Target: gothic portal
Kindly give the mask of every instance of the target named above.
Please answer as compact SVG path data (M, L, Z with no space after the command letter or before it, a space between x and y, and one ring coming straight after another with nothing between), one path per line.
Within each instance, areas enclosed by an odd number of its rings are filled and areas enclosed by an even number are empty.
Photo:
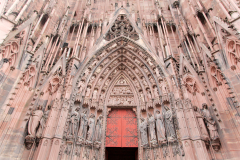
M240 100L240 11L237 0L80 0L5 0L0 2L0 156L0 160L116 160L120 159L143 160L231 160L240 158L239 140L240 136L239 112Z

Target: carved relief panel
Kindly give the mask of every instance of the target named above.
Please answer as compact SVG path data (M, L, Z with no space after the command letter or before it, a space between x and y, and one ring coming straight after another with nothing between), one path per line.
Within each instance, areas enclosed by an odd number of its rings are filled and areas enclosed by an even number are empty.
M108 101L108 105L116 105L127 106L131 106L136 105L135 101L134 100L134 96L132 91L126 80L124 78L120 78L122 79L119 79L112 90Z

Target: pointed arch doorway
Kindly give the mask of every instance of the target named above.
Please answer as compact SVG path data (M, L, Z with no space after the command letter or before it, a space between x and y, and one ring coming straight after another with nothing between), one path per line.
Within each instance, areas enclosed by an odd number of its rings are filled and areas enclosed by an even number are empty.
M123 108L117 107L119 108L112 108L107 117L107 121L106 140L106 159L109 160L116 160L120 159L129 160L137 160L138 158L138 143L137 122L137 117L136 115L131 108Z

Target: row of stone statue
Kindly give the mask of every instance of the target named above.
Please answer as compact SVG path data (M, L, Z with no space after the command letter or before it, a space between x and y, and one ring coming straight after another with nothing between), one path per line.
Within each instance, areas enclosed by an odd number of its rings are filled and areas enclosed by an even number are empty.
M167 142L174 142L172 141L176 140L176 135L174 126L173 122L172 111L166 106L164 106L165 111L166 112L161 115L159 110L156 111L155 119L154 117L150 112L148 115L148 119L146 120L143 118L141 118L140 130L141 136L141 142L143 147L149 147L148 139L148 135L149 137L151 147L155 147L159 144L163 144Z
M163 144L167 142L172 142L176 140L176 134L174 126L173 119L172 111L166 106L164 106L165 112L161 115L159 110L157 110L155 114L155 119L153 115L149 113L148 116L147 120L143 118L141 118L140 130L141 136L141 142L143 147L154 147L158 145L159 144ZM204 103L202 109L200 110L195 106L193 107L197 121L199 127L202 140L203 140L208 143L211 140L211 144L215 150L218 150L220 146L219 135L217 130L216 123L212 117L208 109L207 104ZM149 144L150 141L150 146Z
M99 116L95 125L95 114L91 114L88 119L86 111L80 114L79 113L79 109L81 108L75 108L70 115L67 120L68 124L67 136L66 136L68 140L72 140L77 137L77 143L80 144L86 143L87 144L93 144L93 140L94 141L94 145L99 147L101 142L102 132L102 123L103 119L102 115ZM42 138L42 134L46 124L51 108L51 106L48 106L48 111L47 109L44 113L42 110L42 106L38 106L37 109L32 112L28 123L28 134L25 139L28 144L32 144L35 139L38 138Z
M74 110L73 111L68 119L68 124L67 139L70 140L75 139L73 138L77 137L77 144L81 144L79 145L85 144L89 145L93 144L93 141L96 147L100 147L102 134L102 127L103 117L104 116L100 115L95 124L95 115L93 114L90 115L88 119L87 115L87 111L85 111L80 114L79 113L79 109L81 108L77 108Z

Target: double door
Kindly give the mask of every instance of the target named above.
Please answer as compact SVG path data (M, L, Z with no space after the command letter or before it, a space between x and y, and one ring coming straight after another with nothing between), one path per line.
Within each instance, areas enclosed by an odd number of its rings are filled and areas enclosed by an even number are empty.
M112 109L109 114L107 118L107 122L106 141L106 147L138 147L137 128L137 119L136 114L131 110L133 109Z

